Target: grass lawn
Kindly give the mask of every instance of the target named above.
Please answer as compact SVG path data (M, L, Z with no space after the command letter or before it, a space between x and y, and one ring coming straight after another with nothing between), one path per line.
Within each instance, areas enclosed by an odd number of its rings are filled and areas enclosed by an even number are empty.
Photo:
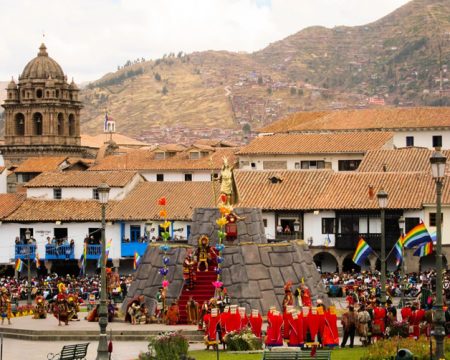
M364 353L365 349L356 347L352 349L348 348L344 349L336 349L332 351L332 360L356 360L360 358L363 353ZM225 352L220 351L219 358L221 360L262 360L262 353L248 354L232 354ZM217 360L216 353L212 351L193 351L188 354L193 357L197 360Z

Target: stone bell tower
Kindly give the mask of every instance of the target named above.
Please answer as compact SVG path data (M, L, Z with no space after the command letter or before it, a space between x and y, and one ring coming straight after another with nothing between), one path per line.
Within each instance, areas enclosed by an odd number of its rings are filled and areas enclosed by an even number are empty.
M88 156L87 149L81 148L80 131L80 111L83 106L78 97L79 89L73 81L69 84L67 78L59 64L48 55L46 46L42 44L39 49L38 55L27 64L19 78L17 83L12 79L8 86L6 99L2 105L5 110L5 126L4 133L5 145L0 148L6 159L17 161L33 156Z

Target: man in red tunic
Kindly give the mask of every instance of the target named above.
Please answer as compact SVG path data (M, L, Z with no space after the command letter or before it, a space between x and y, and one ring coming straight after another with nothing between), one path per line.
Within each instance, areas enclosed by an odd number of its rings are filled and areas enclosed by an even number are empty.
M373 338L377 339L382 338L384 337L385 329L385 321L387 313L387 312L384 306L378 301L377 300L377 305L373 310L373 319L372 332Z
M240 317L241 322L240 323L240 330L246 329L248 325L249 321L247 316L245 307L239 307L238 310Z
M294 311L291 312L291 316L289 317L288 324L290 328L288 346L291 347L298 347L303 346L303 323L302 314L294 310Z
M218 346L219 342L217 338L217 327L219 323L220 319L217 308L213 308L210 313L204 316L205 331L205 335L204 340L208 350L211 345L215 348Z
M423 320L425 315L425 310L421 309L420 309L418 304L412 306L411 310L412 310L411 316L409 318L409 336L414 338L417 339L420 337L420 324Z
M339 337L337 323L337 318L334 306L330 306L328 310L325 313L325 324L323 333L322 344L323 346L332 347L339 345Z
M240 314L239 314L237 305L231 305L229 314L226 320L225 327L226 334L227 333L234 331L239 331L240 329L241 323L241 319Z
M283 319L281 314L277 310L273 310L268 317L268 327L265 342L266 347L283 346L283 342L281 330L283 323Z
M412 313L412 310L410 304L407 304L406 306L401 309L401 311L402 321L409 322L409 319Z
M253 309L250 316L249 321L252 332L256 337L261 338L262 322L262 318L258 310Z

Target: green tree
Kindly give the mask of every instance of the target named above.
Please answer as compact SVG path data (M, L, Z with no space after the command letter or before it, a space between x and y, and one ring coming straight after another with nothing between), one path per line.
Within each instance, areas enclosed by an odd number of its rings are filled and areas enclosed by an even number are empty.
M158 72L154 74L154 76L155 80L159 82L160 80L161 82L161 77L159 73Z
M296 95L297 93L297 89L295 87L291 87L290 90L290 94L292 95Z
M245 123L242 128L242 131L247 134L249 134L251 131L251 127L249 123Z

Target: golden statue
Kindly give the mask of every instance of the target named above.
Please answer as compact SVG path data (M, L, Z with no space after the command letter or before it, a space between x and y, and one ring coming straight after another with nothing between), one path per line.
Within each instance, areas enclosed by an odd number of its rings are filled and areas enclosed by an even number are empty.
M225 156L223 159L223 165L221 171L221 173L219 179L221 183L220 189L220 193L226 195L227 197L227 204L231 204L232 202L233 190L233 167L232 167L228 164L228 160Z

